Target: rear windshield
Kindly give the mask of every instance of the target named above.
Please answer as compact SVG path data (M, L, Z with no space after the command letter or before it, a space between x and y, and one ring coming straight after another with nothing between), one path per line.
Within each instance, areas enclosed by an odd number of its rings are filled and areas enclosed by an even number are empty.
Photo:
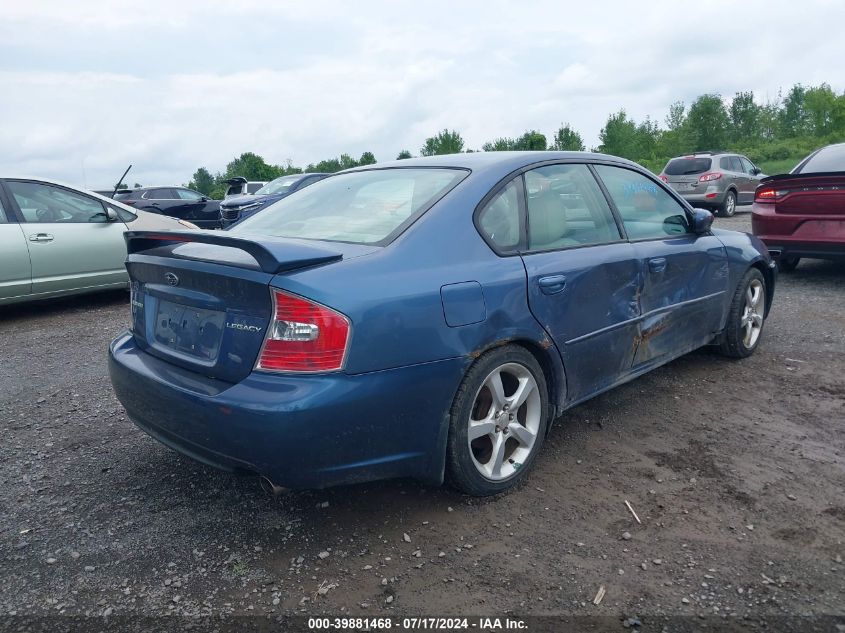
M322 180L274 204L233 226L230 231L234 233L252 233L282 237L335 241L363 244L383 244L390 241L466 176L467 171L454 169L392 168L346 173Z
M677 158L669 161L664 170L664 174L669 175L690 175L703 173L709 170L712 162L710 158Z
M302 176L284 176L273 180L257 190L256 195L268 195L285 191L297 182Z
M825 147L797 166L792 173L813 173L828 172L845 171L845 143Z
M128 193L118 193L114 195L113 199L117 200L121 200L130 199L134 193L130 192Z

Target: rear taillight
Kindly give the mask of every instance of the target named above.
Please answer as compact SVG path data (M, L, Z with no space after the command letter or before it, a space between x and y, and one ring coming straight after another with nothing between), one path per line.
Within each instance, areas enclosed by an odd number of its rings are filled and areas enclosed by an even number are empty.
M668 178L666 175L662 174L660 174L659 177L662 181L668 183Z
M708 182L717 180L721 178L722 174L718 172L708 172L710 173L705 173L700 176L699 182Z
M762 203L773 203L787 194L789 190L778 190L772 187L762 187L757 190L755 194L755 202Z
M347 317L336 311L298 296L277 290L271 290L274 304L274 316L271 320L256 368L260 370L288 372L324 372L338 370L343 367L351 323Z

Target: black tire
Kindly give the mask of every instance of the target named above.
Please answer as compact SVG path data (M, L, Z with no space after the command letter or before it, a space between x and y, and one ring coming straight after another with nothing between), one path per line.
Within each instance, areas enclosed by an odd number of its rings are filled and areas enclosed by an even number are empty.
M777 259L777 263L779 271L784 272L790 272L794 270L797 266L801 258L797 256L783 256Z
M497 494L513 488L529 471L541 448L550 417L549 397L546 378L542 369L534 356L524 348L514 345L508 345L490 351L483 355L470 367L459 388L450 411L449 432L447 444L446 467L447 479L452 486L467 494L475 496L487 496ZM504 479L495 480L484 476L476 465L469 439L470 416L476 411L476 397L481 397L485 381L497 370L509 365L518 365L533 377L539 397L539 423L535 437L529 453L521 462L516 462L511 458L507 460L515 471ZM515 438L515 434L504 440L503 455ZM504 390L506 396L513 395L506 384ZM536 411L537 401L532 399L532 411ZM488 410L492 411L496 408L491 403ZM485 442L489 435L478 439ZM515 414L519 418L522 407Z
M718 338L719 352L727 357L740 359L751 356L759 345L762 335L765 311L768 294L765 279L761 272L756 268L750 268L737 286L732 299L725 328ZM743 321L747 307L747 295L751 286L759 282L762 289L762 296L759 300L759 306L755 311L761 318L758 333L749 346L746 336L746 326Z
M737 200L736 195L732 190L728 190L725 196L725 199L718 209L718 215L721 217L730 217L735 216Z

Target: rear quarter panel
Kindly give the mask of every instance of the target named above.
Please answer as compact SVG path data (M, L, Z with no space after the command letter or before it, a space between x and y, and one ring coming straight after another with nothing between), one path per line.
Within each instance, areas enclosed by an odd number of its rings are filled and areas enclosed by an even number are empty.
M773 260L766 247L758 237L745 233L720 229L712 229L713 234L725 245L727 253L729 272L728 290L723 315L723 325L729 309L734 290L750 267L755 266L759 268L763 274L766 281L768 299L766 309L766 315L771 308L777 279L777 270L774 266Z

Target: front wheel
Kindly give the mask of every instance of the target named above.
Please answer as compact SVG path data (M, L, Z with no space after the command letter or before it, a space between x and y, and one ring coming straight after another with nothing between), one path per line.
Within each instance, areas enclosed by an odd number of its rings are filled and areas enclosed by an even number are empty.
M454 401L450 414L450 424L447 448L447 474L453 486L465 493L476 496L485 496L499 493L514 487L532 465L542 445L549 418L547 383L542 369L533 355L524 348L516 346L505 346L491 351L479 358L466 374Z
M722 354L732 358L745 358L753 354L759 344L764 323L767 295L765 280L761 272L755 268L751 268L747 272L738 286L733 296L725 328L719 338L719 347Z
M719 209L719 215L723 217L732 217L736 211L736 202L737 204L736 194L730 189L726 194L725 199Z

